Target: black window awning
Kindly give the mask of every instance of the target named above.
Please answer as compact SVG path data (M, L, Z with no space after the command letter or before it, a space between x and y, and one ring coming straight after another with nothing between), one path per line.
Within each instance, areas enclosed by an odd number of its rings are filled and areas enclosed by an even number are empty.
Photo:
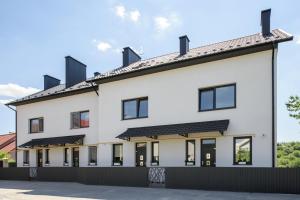
M197 122L189 123L175 124L167 125L151 126L145 127L129 128L123 133L117 136L117 138L122 139L128 140L133 137L144 137L157 138L157 136L164 135L172 135L176 134L181 136L188 137L188 134L193 133L214 132L218 132L223 135L224 131L226 131L228 127L229 123L229 120L218 120L214 121Z
M84 139L85 135L75 135L73 136L67 136L59 137L45 138L33 139L30 141L19 146L19 147L26 148L39 147L43 147L51 145L58 146L62 146L66 144L73 144L82 145L83 143L83 137Z

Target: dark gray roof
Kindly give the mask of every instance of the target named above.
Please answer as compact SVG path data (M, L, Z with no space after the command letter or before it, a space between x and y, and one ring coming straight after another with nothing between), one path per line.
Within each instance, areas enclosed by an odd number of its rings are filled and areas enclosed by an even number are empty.
M280 29L274 29L268 37L263 37L261 33L259 33L239 38L217 43L207 45L196 48L190 49L188 53L180 57L179 52L173 53L152 58L136 62L126 67L120 67L106 73L101 74L89 80L90 81L95 81L108 78L113 77L135 71L140 71L151 68L157 67L162 65L175 63L196 58L206 57L210 55L213 55L228 51L237 50L259 45L271 43L277 43L293 39L293 36Z
M19 146L19 147L24 148L31 148L37 146L42 146L57 145L74 144L82 144L82 139L86 136L84 135L76 135L72 136L67 136L59 137L45 138L33 139L30 141Z
M151 126L145 127L129 128L123 133L117 136L117 138L122 139L129 139L132 137L150 137L162 135L175 135L173 134L185 135L191 133L212 132L217 131L221 133L222 133L227 130L229 124L229 120L216 120L218 121L213 121L197 122L189 123L175 124L167 125Z

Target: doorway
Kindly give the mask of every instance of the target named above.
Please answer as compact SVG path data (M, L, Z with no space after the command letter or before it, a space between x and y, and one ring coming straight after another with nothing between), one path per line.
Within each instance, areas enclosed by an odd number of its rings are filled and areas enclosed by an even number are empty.
M75 167L79 167L79 147L76 147L72 148L72 166Z
M43 167L43 150L42 149L38 149L37 152L37 167Z
M146 167L146 143L136 143L136 167Z
M216 139L202 139L201 142L201 166L204 167L215 167L216 157Z

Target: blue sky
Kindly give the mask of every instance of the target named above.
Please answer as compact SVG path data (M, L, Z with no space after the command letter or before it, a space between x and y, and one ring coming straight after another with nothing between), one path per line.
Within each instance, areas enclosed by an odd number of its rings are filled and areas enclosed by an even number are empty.
M278 141L300 140L300 124L289 117L285 107L285 103L290 95L300 94L300 55L300 15L299 11L300 1L237 1L182 1L166 0L162 1L152 0L139 1L89 0L51 0L46 1L32 0L23 1L3 0L0 4L0 65L1 69L0 78L0 133L14 131L14 113L2 104L8 100L31 93L43 87L43 80L42 75L47 74L54 76L64 81L64 57L70 55L86 64L89 78L96 71L103 72L121 65L121 51L123 47L130 46L140 53L143 59L176 51L178 47L178 37L186 33L191 41L189 46L194 47L260 32L260 11L272 7L271 24L272 28L281 28L294 35L294 41L280 44L278 58Z

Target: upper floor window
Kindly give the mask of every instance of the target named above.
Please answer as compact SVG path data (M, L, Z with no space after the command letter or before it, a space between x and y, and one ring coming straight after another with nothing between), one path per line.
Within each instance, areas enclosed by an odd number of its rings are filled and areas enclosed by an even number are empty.
M195 165L195 140L187 140L186 143L186 165Z
M222 109L235 108L236 106L236 86L235 84L231 84L229 85L221 86L210 88L200 89L199 92L199 111L205 111Z
M113 144L113 166L122 166L123 164L123 145L121 144Z
M29 150L24 150L23 153L23 164L25 165L29 165Z
M96 165L97 163L97 146L89 146L89 165Z
M85 128L89 127L89 111L82 111L80 112L75 112L71 113L71 128L74 129L81 128Z
M44 121L43 118L33 118L35 119L30 119L29 121L29 125L30 133L38 133L43 132L44 125L43 124Z
M234 137L234 164L239 165L251 165L252 163L252 137Z
M146 97L142 98L126 100L123 100L122 105L123 114L122 115L122 119L129 119L144 118L148 117L148 98Z

